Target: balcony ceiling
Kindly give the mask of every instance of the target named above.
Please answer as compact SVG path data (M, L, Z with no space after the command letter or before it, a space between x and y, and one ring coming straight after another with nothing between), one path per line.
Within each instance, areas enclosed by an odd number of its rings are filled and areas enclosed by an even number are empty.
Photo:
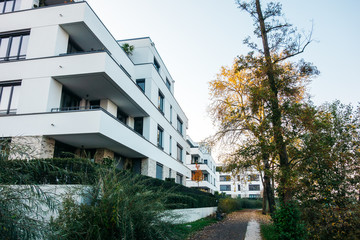
M106 148L110 150L120 154L123 156L130 158L147 158L142 154L137 152L101 134L97 133L92 133L88 134L79 134L57 135L47 135L56 140L78 148L92 149L101 148Z
M101 42L83 22L79 22L77 23L62 24L61 26L69 35L71 39L85 51L104 50L104 46Z
M68 89L75 94L81 98L89 100L109 99L115 103L121 110L123 112L133 117L143 117L148 115L136 102L131 99L131 97L118 86L113 83L107 76L105 73L96 73L92 74L73 75L67 76L58 76L54 78L61 83Z

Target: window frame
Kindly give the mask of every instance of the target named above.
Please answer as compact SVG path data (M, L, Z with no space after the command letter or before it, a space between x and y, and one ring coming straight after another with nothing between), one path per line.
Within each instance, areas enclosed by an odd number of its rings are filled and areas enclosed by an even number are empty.
M167 77L166 78L165 84L167 88L171 91L171 83Z
M0 1L1 2L5 3L3 5L3 9L0 9L0 14L12 12L20 10L20 7L19 9L15 9L17 5L18 6L20 6L16 4L18 3L19 1L21 5L21 0L2 0L4 1ZM7 2L13 2L13 4L11 8L11 11L7 11L7 12L5 11L6 9Z
M161 149L163 150L164 149L163 146L163 139L164 129L159 125L158 124L157 133L157 146Z
M134 117L134 131L140 134L141 135L143 135L143 130L144 118L142 117ZM141 128L142 129L139 129L135 126L140 126L140 125L137 125L137 123L140 123L141 121Z
M136 84L143 93L145 93L146 83L144 78L140 78L142 79L136 79ZM143 86L142 88L140 84L143 84Z
M161 164L157 162L156 165L156 178L162 180L163 180L163 176L164 174L163 173L164 169L163 164ZM159 174L160 175L158 171L161 167L161 178L159 178Z
M165 101L165 97L163 93L159 90L158 95L158 109L164 116L164 109Z
M249 191L260 191L260 184L249 184Z
M181 162L183 162L183 148L178 142L177 144L177 160Z
M4 113L0 112L0 115L3 115L16 114L17 108L16 109L12 109L11 106L14 99L13 100L14 92L14 88L17 87L21 88L21 81L11 81L13 82L8 82L0 83L0 104L1 104L3 96L4 88L10 88L10 92L7 101L8 101L7 104L6 109L4 109Z
M157 57L154 57L154 61L153 62L155 69L159 72L160 71L160 67L161 67L157 59L155 58Z
M225 185L220 185L219 188L220 191L228 192L231 191L231 185L227 184ZM225 191L223 188L222 190L222 187L226 187Z
M177 115L177 130L183 137L183 122L181 118L180 119L179 115Z
M18 60L26 59L26 54L20 55L22 51L24 41L24 37L30 37L30 31L25 31L13 32L2 34L0 34L0 50L2 43L3 39L8 39L7 45L3 48L7 48L3 50L5 53L4 57L0 57L0 62L4 62ZM20 37L20 39L16 50L17 54L13 56L11 55L10 55L12 50L13 44L13 39L16 37ZM25 52L27 51L29 39L28 38L26 47Z

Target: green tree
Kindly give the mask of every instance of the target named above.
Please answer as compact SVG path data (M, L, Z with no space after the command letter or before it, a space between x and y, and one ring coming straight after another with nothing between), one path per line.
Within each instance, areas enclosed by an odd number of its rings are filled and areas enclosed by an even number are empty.
M337 101L320 106L319 108L313 107L313 112L307 116L312 119L309 121L305 120L303 125L307 125L308 131L301 136L302 146L302 160L299 166L300 177L297 185L296 194L296 198L300 200L304 220L306 221L309 231L313 239L357 239L360 235L360 231L358 227L360 224L360 206L359 202L360 192L360 117L359 110L355 111L350 105L344 105Z

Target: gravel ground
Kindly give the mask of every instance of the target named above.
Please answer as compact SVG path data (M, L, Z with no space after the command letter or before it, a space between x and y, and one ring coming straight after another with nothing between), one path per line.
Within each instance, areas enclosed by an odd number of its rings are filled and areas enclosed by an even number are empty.
M255 210L241 210L243 211L234 212L230 214L222 221L206 227L201 231L187 239L190 240L220 240L218 239L225 240L242 240L245 238L246 230L248 222L252 219L261 222L270 222L269 216L265 216L261 214L261 211Z

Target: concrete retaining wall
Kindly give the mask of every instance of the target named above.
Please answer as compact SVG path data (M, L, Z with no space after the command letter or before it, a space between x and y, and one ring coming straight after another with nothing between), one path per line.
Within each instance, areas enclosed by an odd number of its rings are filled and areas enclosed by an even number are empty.
M179 216L173 220L173 223L177 224L184 223L192 222L208 216L216 212L217 208L218 207L208 207L204 208L194 208L180 209L170 210L169 212L173 214Z

